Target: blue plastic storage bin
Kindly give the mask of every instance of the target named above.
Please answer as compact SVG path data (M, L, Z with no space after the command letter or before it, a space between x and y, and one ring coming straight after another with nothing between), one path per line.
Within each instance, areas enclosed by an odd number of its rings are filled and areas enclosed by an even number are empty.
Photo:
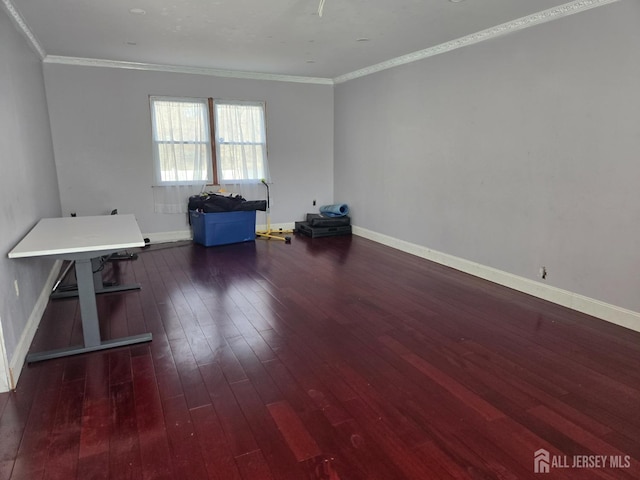
M256 212L252 211L223 212L219 213L205 213L194 211L190 211L190 216L194 242L206 246L212 246L251 241L255 240L256 236L255 230Z

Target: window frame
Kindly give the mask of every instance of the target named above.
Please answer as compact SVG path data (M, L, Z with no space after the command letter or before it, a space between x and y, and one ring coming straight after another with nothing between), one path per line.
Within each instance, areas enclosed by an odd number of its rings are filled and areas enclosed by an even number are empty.
M196 97L184 97L153 95L149 95L149 103L151 119L151 134L153 153L154 185L159 186L202 185L210 185L217 180L217 177L214 158L215 153L212 147L213 146L212 137L213 131L211 119L211 106L208 98ZM207 141L193 142L163 141L158 139L158 131L156 127L156 112L154 106L155 101L173 102L199 104L203 105L205 109L206 132L208 136ZM160 144L193 144L206 145L207 159L206 158L207 176L206 180L163 180L160 165Z
M159 186L188 185L199 185L220 186L221 176L219 158L219 144L216 133L217 118L215 109L216 105L236 105L259 106L262 110L262 125L264 142L246 142L242 143L230 142L223 144L240 145L261 145L265 164L264 168L267 178L269 174L268 160L267 123L266 101L250 100L233 100L209 97L186 97L155 95L149 95L149 102L151 117L151 130L153 150L154 185ZM173 181L163 181L161 177L159 143L206 143L204 142L164 142L157 140L157 134L154 101L163 101L193 103L202 103L206 106L208 129L208 143L207 180ZM262 181L262 178L250 179L223 180L228 184L256 183Z
M268 160L267 124L266 119L266 101L250 100L235 100L216 98L211 98L210 103L211 133L214 164L214 168L216 172L216 180L220 181L222 174L219 159L220 152L217 131L218 118L215 110L216 105L233 105L256 106L261 107L262 113L262 126L264 142L246 142L242 143L234 142L224 142L223 145L262 145L263 155L265 163L265 177L269 177ZM270 181L270 178L253 178L249 179L240 179L224 180L225 183L236 184L240 184L259 183L263 180Z

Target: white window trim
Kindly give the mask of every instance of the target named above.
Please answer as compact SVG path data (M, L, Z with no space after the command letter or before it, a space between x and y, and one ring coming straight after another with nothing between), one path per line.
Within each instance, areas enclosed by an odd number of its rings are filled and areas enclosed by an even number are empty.
M203 185L212 184L214 176L213 173L214 169L212 155L212 138L211 121L209 107L209 99L197 97L180 97L151 95L149 98L149 104L151 115L151 126L153 157L154 181L153 185L158 187L185 185ZM158 144L161 143L156 140L156 127L155 110L153 107L155 100L164 101L190 103L200 103L204 105L207 113L206 117L208 137L207 146L207 180L176 181L163 181L161 177L160 168L160 162Z
M266 119L266 101L232 100L218 98L214 98L212 111L213 117L213 121L212 136L214 144L215 157L215 167L217 170L217 179L220 184L237 184L235 185L261 183L262 180L270 181L268 162L267 130ZM220 144L217 137L217 126L219 121L217 112L216 105L230 105L253 106L259 106L262 110L262 125L264 142L252 142L251 145L264 145L264 156L266 164L266 178L223 180L222 175L220 157ZM234 142L225 142L222 144L238 144Z

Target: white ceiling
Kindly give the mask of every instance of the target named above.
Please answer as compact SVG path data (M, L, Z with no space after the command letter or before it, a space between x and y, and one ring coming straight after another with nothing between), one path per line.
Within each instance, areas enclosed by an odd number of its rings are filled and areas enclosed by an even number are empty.
M23 29L32 32L32 42L38 44L46 55L152 64L334 79L398 57L438 46L492 28L492 35L476 35L476 41L597 6L613 0L586 0L570 2L559 0L325 0L322 17L318 15L319 0L9 0L1 1ZM131 13L140 8L145 14ZM507 28L493 28L507 23Z

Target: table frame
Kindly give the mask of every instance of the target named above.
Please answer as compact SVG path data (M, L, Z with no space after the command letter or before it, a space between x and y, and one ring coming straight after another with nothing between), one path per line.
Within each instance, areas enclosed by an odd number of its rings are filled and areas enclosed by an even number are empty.
M61 219L46 219L38 223L9 254L9 258L20 258L46 256L74 261L78 290L78 295L83 331L83 345L27 354L26 362L30 363L84 353L147 342L152 340L152 333L147 333L102 341L100 333L100 328L95 294L100 292L96 287L96 277L93 266L103 256L118 252L126 248L146 246L136 223L134 229L135 218L131 215L88 217L74 217L87 225L87 231L70 231L68 235L71 247L64 247L64 234L59 239L54 236L53 242L60 244L49 249L36 248L38 238L47 232L46 227L54 228L54 224L59 220L56 233L64 230L60 227L75 227L83 224L70 223L68 218ZM103 242L98 239L101 229L111 237L118 235L108 228L120 226L127 228L124 243L113 239ZM124 286L116 286L120 292ZM101 287L103 280L99 274ZM97 234L91 229L97 229Z
M102 267L106 257L91 258L93 276L94 290L96 294L111 293L133 290L138 290L142 287L139 283L110 285L104 283L102 275ZM50 295L50 299L60 299L65 298L78 297L78 286L76 282L73 288L67 290L55 291Z

